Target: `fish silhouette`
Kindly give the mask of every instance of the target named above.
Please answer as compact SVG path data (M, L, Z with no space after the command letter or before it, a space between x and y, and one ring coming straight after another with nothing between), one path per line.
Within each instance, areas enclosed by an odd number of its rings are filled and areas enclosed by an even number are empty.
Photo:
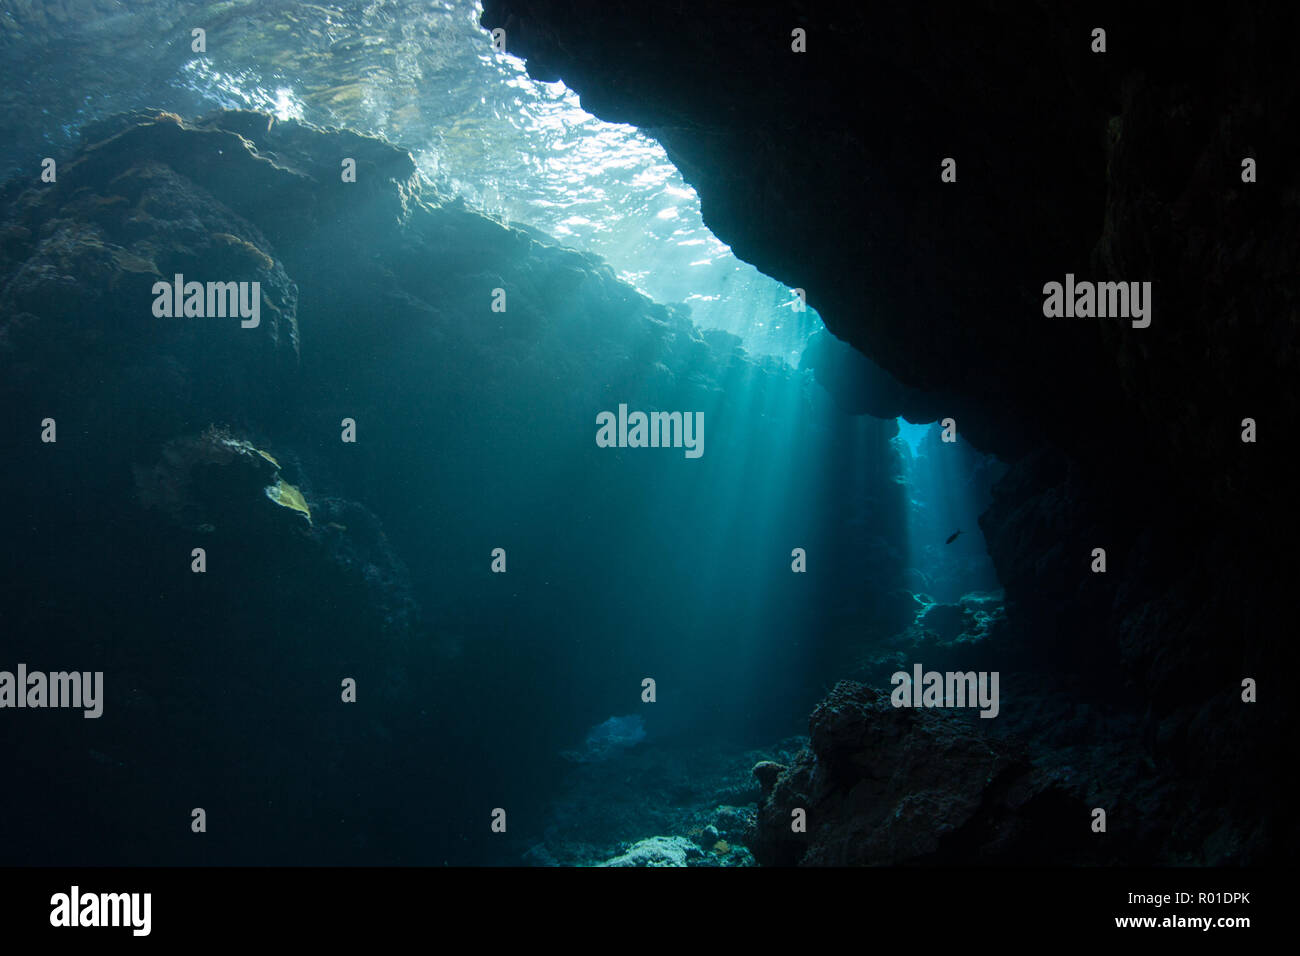
M962 532L960 529L951 535L946 539L945 544L951 544Z

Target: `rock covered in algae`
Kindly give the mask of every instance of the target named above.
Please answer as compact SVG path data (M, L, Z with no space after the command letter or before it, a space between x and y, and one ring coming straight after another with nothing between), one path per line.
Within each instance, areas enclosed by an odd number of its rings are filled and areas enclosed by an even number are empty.
M309 524L311 523L311 513L305 498L297 487L277 476L275 483L266 487L265 492L266 496L278 505L299 512L305 516Z
M300 514L311 524L311 509L301 489L282 478L280 462L269 453L225 429L211 427L202 434L172 440L163 447L161 459L151 468L135 467L137 493L143 506L164 512L180 524L191 527L207 524L218 528L246 526L266 522L255 506L261 496L281 507Z

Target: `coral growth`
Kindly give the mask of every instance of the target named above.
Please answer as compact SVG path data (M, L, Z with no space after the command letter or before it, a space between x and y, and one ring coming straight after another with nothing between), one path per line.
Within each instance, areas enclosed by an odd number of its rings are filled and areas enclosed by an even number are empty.
M265 489L266 496L282 507L288 508L299 512L305 516L309 524L311 524L311 512L303 495L297 487L286 482L278 476L276 482ZM270 460L274 460L263 453L258 452Z

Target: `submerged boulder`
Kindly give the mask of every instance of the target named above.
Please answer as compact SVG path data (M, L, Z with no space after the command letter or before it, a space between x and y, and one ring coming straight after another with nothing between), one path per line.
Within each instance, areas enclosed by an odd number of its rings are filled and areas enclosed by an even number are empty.
M147 508L158 509L183 526L216 530L217 525L266 523L274 516L263 501L294 511L311 523L311 510L299 489L282 478L279 460L247 440L235 437L229 430L212 426L201 435L174 439L164 446L160 460L151 467L136 466L134 471L140 502Z
M958 862L1026 862L1034 858L1062 860L1079 855L1083 841L1069 835L1088 833L1084 803L1067 793L1051 774L1036 769L1022 746L991 736L978 725L950 712L893 708L887 693L844 680L817 706L810 719L811 744L764 789L751 849L761 865L826 866ZM791 825L797 810L806 813L807 832L796 832Z
M643 720L640 715L612 716L605 721L591 728L585 738L583 748L575 751L562 751L561 756L573 762L582 763L608 760L641 743L647 737Z

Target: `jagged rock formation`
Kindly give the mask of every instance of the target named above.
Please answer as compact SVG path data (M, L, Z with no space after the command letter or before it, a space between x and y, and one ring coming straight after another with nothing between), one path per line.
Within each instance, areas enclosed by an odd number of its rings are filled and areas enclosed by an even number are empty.
M1090 848L1085 826L1070 834L1069 818L1088 819L1082 794L1070 793L1052 773L1034 768L1023 746L990 736L987 728L951 712L895 709L886 695L848 680L837 685L811 714L811 745L775 777L765 768L755 770L764 788L752 850L761 865L827 866L938 863L1014 863L1041 860L1043 839L1049 841L1059 863L1105 860L1112 847L1099 841ZM792 829L793 811L805 810L807 832Z
M1127 440L1193 455L1201 465L1229 466L1236 418L1212 395L1292 402L1274 389L1286 367L1273 369L1296 276L1283 267L1295 207L1286 194L1291 171L1279 165L1271 182L1242 186L1240 160L1248 155L1286 156L1295 139L1283 104L1296 94L1285 37L1291 14L1244 6L1227 31L1209 10L1171 24L1156 12L1109 4L1080 9L1064 3L945 6L722 2L627 10L584 0L487 0L482 25L505 28L508 45L540 80L564 79L602 119L635 124L657 138L701 196L705 220L745 260L807 292L831 330L860 349L918 399L871 403L876 414L930 414L936 392L976 445L1010 456L1048 438L1074 451ZM1159 319L1146 336L1119 324L1044 321L1041 285L1068 272L1105 278L1154 280ZM950 155L959 161L958 183L944 187L938 163ZM1108 28L1108 53L1090 53L1091 29ZM809 53L791 54L790 33L806 28Z
M1283 698L1244 707L1239 698L1243 678L1293 673L1295 654L1281 600L1297 562L1268 554L1268 542L1294 539L1298 515L1290 499L1286 449L1298 415L1297 170L1300 135L1291 119L1300 87L1291 64L1296 11L1274 3L1196 12L1171 20L1159 11L1118 4L709 3L629 8L585 0L485 0L482 24L506 29L507 44L539 79L563 79L596 116L635 124L658 139L700 195L705 221L738 255L807 294L833 332L865 357L822 339L808 356L820 379L851 410L924 419L951 414L965 440L1014 462L980 523L1008 599L1008 659L1077 672L1098 685L1124 688L1146 708L1149 755L1162 774L1219 797L1219 811L1196 802L1199 821L1222 834L1191 854L1200 861L1259 859L1277 851L1268 833L1295 833L1279 802L1275 753L1293 713ZM1045 319L1042 286L1069 273L1101 281L1152 281L1152 325L1140 330L1121 320ZM1273 437L1246 445L1240 431L1249 416ZM957 183L939 182L944 157L958 160ZM1106 548L1107 574L1090 573L1091 551ZM1258 160L1258 182L1242 182L1242 159ZM794 28L806 30L808 53L790 52ZM1095 26L1107 30L1107 52L1091 52Z

